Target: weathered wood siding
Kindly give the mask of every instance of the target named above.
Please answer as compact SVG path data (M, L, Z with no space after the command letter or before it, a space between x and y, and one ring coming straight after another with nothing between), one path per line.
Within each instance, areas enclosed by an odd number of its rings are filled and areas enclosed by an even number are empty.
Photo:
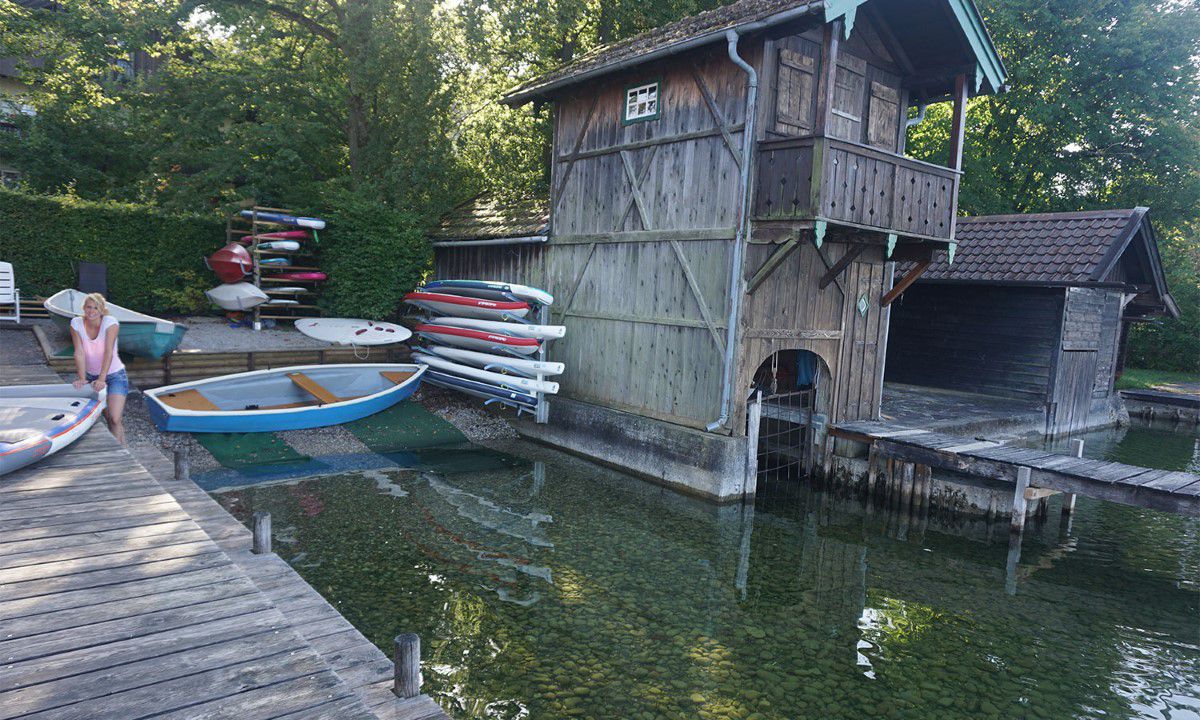
M889 340L886 378L890 381L1002 396L1048 399L1055 358L1058 352L1063 298L1062 290L917 283L894 304Z
M434 279L471 279L498 280L544 288L546 280L545 265L546 257L544 244L528 244L522 245L469 247L459 248L435 248Z
M729 61L722 46L615 75L559 101L554 146L551 243L547 248L547 286L556 296L555 321L569 326L568 335L552 345L550 357L569 366L560 380L560 395L693 427L702 427L719 415L729 266L739 195L739 173L747 77ZM660 80L660 116L653 120L622 124L625 88ZM741 53L755 63L755 48L743 46Z
M1061 351L1057 360L1055 377L1051 392L1047 432L1054 434L1070 433L1085 427L1093 398L1107 397L1111 393L1120 323L1121 298L1118 292L1089 288L1070 288L1066 290L1061 335Z
M1093 397L1107 397L1113 393L1118 357L1122 322L1121 318L1122 306L1121 292L1109 291L1105 294L1105 301L1101 323L1095 382L1093 389Z
M742 316L738 388L748 387L757 368L776 351L799 349L815 352L829 368L833 380L832 397L829 408L821 408L835 421L878 418L883 366L883 351L888 325L888 309L879 307L880 296L890 285L890 264L884 262L882 248L867 248L835 281L822 290L818 286L830 263L836 263L850 246L842 243L827 243L819 250L812 244L810 231L803 231L804 241L745 299ZM777 249L775 244L753 244L747 249L746 274L749 280ZM856 306L860 298L865 298L866 314L860 313ZM744 398L734 398L740 403L739 412L744 409Z

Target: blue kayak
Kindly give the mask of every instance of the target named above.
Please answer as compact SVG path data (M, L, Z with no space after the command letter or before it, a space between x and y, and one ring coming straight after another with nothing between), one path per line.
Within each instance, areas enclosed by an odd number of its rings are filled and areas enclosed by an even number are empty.
M241 210L240 215L245 218L258 220L272 223L320 230L325 228L325 221L317 218L293 216L281 213L263 211Z

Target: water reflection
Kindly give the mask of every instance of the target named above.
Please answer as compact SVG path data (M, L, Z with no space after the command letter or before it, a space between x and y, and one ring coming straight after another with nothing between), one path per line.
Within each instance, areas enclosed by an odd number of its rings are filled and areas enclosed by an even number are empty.
M382 649L400 632L419 632L426 650L426 688L457 718L775 718L1182 717L1200 705L1199 593L1200 542L1195 521L1080 499L1073 534L1063 538L1056 522L1027 528L1016 597L1004 593L1008 532L993 533L986 523L907 520L793 484L751 506L714 507L540 448L516 446L506 457L455 459L440 467L419 461L408 470L358 472L288 485L243 488L217 496L240 518L265 509L274 516L278 551Z

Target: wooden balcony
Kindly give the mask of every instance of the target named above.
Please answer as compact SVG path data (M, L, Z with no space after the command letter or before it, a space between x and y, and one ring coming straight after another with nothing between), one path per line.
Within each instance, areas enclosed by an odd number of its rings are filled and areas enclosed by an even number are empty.
M758 147L756 196L754 202L754 219L758 221L789 220L824 220L830 223L910 237L952 241L960 173L954 170L886 152L868 146L827 137L808 136L761 142Z

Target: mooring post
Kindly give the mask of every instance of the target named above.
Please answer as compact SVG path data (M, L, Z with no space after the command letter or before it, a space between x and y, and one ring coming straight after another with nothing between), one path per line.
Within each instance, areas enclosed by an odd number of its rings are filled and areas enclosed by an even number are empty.
M869 501L873 501L876 488L877 474L878 452L877 444L873 441L869 447L868 460L867 497Z
M258 511L253 514L253 541L252 552L255 554L269 554L272 552L271 543L271 517L269 512Z
M174 470L174 479L180 481L186 481L190 480L190 444L185 440L175 443L173 448Z
M914 463L908 462L904 462L902 468L900 507L901 513L908 514L913 491L913 487L915 476L915 467Z
M1076 500L1076 495L1072 493L1064 493L1062 503L1062 515L1065 517L1070 517L1074 511ZM1071 455L1077 458L1083 458L1084 441L1081 439L1073 439L1071 442Z
M756 495L757 485L757 461L762 409L762 394L761 390L756 393L755 401L750 404L748 411L747 444L747 454L745 466L745 474L742 493L743 497Z
M1013 501L1010 529L1012 533L1019 534L1023 532L1026 518L1027 506L1027 501L1025 493L1030 484L1031 474L1031 469L1027 467L1019 467L1017 475Z
M403 699L413 698L420 694L420 640L418 635L414 633L404 633L396 637L394 641L394 674L393 693Z

